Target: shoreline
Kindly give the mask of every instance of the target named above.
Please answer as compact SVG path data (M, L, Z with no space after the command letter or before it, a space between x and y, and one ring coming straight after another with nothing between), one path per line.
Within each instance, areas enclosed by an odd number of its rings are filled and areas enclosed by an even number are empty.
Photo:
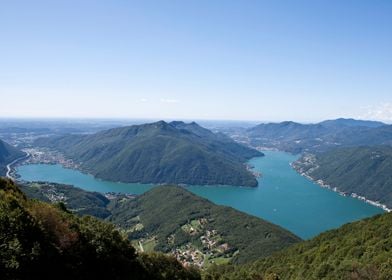
M245 170L251 173L251 174L255 180L255 185L231 185L219 183L205 183L201 182L198 184L185 183L181 182L176 183L160 182L140 182L112 181L111 179L99 177L91 173L89 169L82 167L82 162L76 162L72 159L65 156L62 152L55 150L47 148L42 148L37 147L23 150L31 155L28 161L23 162L23 165L34 164L60 165L64 168L77 171L86 175L91 176L98 180L111 182L115 183L130 184L160 185L168 185L191 186L199 185L208 186L225 186L236 187L253 188L257 188L259 185L258 179L262 177L261 173L254 170L247 160L244 164Z
M47 162L42 162L36 161L34 162L24 162L20 165L58 165L65 169L73 170L74 171L79 172L84 175L90 176L94 179L103 182L115 183L124 184L136 184L150 186L160 186L173 185L185 188L190 187L199 186L207 188L209 187L232 188L230 187L245 189L254 189L259 187L259 183L255 186L232 185L218 184L198 184L176 183L168 183L164 182L158 183L149 182L151 183L137 182L132 182L112 181L108 179L97 177L93 174L82 168L80 168L80 165L73 164L71 165L65 165L62 163L57 161ZM22 182L33 182L31 181L27 181L21 178L20 174L14 174L17 175L14 180ZM255 176L257 180L263 176L260 172L260 177ZM62 184L57 182L48 182L49 183L53 183Z
M306 178L310 180L321 187L321 188L325 188L334 192L338 193L339 195L347 197L348 196L362 201L366 203L382 209L384 211L389 213L392 212L392 208L388 208L386 205L379 202L368 199L355 193L348 193L341 191L336 187L333 187L322 180L320 179L317 180L309 175L305 172L301 172L295 168L294 163L295 162L291 162L290 165L297 173Z
M6 166L7 170L6 175L5 177L10 179L14 181L18 179L11 176L12 171L16 171L12 169L12 166L19 162L20 161L24 160L30 157L30 154L26 152L25 156L18 158L13 161Z

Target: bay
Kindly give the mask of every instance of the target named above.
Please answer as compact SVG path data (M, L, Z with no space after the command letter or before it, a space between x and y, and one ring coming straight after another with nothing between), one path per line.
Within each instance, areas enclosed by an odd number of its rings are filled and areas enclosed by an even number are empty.
M257 188L250 188L235 186L188 186L187 189L218 204L229 206L252 215L260 217L288 229L302 238L307 239L327 230L339 227L343 224L375 215L383 212L383 210L359 200L349 197L342 196L330 190L321 187L297 173L289 164L297 159L297 156L277 151L265 151L265 157L251 159L249 163L262 174ZM101 180L75 170L65 168L60 165L33 164L20 166L17 171L23 180L30 181L46 181L73 185L89 191L108 192L120 192L136 194L142 194L155 186L148 184L140 184L112 182Z

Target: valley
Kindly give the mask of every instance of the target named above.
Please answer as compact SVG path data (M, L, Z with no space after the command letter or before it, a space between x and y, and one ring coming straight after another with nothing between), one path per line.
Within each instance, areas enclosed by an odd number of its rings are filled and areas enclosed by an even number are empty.
M294 1L238 0L212 1L189 0L185 1L40 1L0 1L0 280L292 280L392 280L392 0L367 1L309 0Z
M287 229L304 239L312 237L326 230L338 227L345 223L374 215L383 212L381 209L350 197L343 197L331 191L321 188L316 184L305 178L292 169L290 163L296 161L299 157L284 152L264 151L265 157L254 158L248 163L264 175L259 179L259 188L247 188L236 186L208 186L188 185L186 189L217 204L229 206L252 215L266 219ZM72 169L66 169L59 165L32 164L19 166L17 170L21 180L30 181L46 181L74 185L86 190L104 193L110 192L121 193L141 194L153 188L152 184L122 183L101 180ZM318 222L321 217L324 223Z
M239 279L238 273L245 275L251 273L265 277L272 275L291 276L299 272L282 270L282 259L291 257L298 248L307 248L308 244L318 244L325 231L341 231L340 226L377 215L390 210L385 205L367 198L380 193L388 194L389 178L385 172L389 167L390 148L386 146L360 147L342 147L338 148L323 144L316 153L307 141L290 138L290 131L285 137L298 147L288 153L278 149L286 150L280 143L268 140L260 146L254 146L253 135L224 130L235 142L219 131L212 132L194 123L172 122L159 122L151 124L121 128L90 134L38 137L32 142L21 145L29 157L19 162L20 157L9 163L8 172L13 165L12 177L17 179L23 192L29 197L56 205L62 205L78 216L92 216L113 224L132 245L141 257L160 252L173 257L185 267L195 267L201 270L203 279ZM174 143L162 141L153 145L179 145L178 139L190 140L186 147L192 150L194 143L203 149L200 154L214 152L221 160L239 164L225 166L244 170L257 181L256 188L234 183L239 181L230 180L230 185L209 183L205 184L179 183L182 187L165 186L163 179L159 184L150 183L107 180L99 176L71 153L84 154L84 158L105 157L110 155L99 155L101 150L116 153L123 147L123 143L132 143L134 137L146 140L146 136L154 135L149 139L173 137ZM316 262L315 275L328 275L325 269L338 269L333 273L345 275L340 266ZM383 143L389 128L377 123L364 123L373 127L359 129L369 131L382 129L381 136L375 136L374 143ZM369 177L361 187L358 181L349 181L365 173ZM301 252L297 257L293 257L288 262L297 263L305 272L307 268L302 266ZM132 149L119 153L123 156L132 155ZM372 182L379 182L375 185L385 187L368 189ZM194 153L181 155L185 158L193 158ZM90 150L92 140L100 143ZM301 155L293 155L300 145ZM272 265L269 261L276 261L280 265ZM358 187L360 191L353 191L352 186ZM348 184L339 187L342 180ZM351 127L344 127L345 134ZM379 200L387 201L388 195ZM353 166L352 162L359 162L358 166ZM301 132L305 138L308 132ZM346 172L348 177L340 178ZM349 266L354 272L356 267ZM238 142L253 148L247 148Z
M300 240L297 236L277 226L228 207L218 206L189 192L183 188L171 186L159 186L139 196L116 193L110 193L102 194L94 192L87 192L72 186L41 182L35 183L26 183L20 186L22 190L28 197L51 203L63 203L69 210L81 216L90 215L106 220L116 225L128 238L139 252L147 252L160 251L176 257L183 264L189 266L195 266L205 269L215 263L243 263L269 255ZM161 204L162 199L167 203Z

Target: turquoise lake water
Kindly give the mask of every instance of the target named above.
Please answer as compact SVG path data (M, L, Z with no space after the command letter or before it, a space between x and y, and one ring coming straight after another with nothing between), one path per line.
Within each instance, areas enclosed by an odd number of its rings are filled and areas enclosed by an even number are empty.
M255 158L250 161L257 171L262 172L263 176L259 180L259 186L255 188L220 186L189 186L187 189L218 204L229 206L253 215L260 217L285 228L305 239L312 237L328 229L336 228L345 223L371 216L383 212L380 208L375 207L364 202L350 197L344 197L334 192L321 187L298 174L289 164L298 158L288 153L272 151L265 151L266 157ZM108 192L122 192L140 194L152 188L152 185L140 184L129 184L103 181L75 170L67 169L59 165L32 164L18 167L18 173L22 179L28 181L47 181L66 184L71 184L89 191Z

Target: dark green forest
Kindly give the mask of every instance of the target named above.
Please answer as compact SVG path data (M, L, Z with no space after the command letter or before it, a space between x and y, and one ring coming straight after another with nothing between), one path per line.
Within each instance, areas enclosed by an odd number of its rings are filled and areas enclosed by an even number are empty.
M233 263L243 263L271 255L274 252L300 241L298 237L284 229L261 219L241 212L230 207L218 206L207 200L193 194L182 187L168 186L159 186L138 197L131 198L118 194L115 199L109 200L100 193L90 192L71 186L41 182L21 185L22 190L30 197L48 202L50 202L49 197L61 196L67 207L78 215L91 215L107 220L128 232L128 239L134 240L156 236L156 245L154 249L166 253L192 241L197 247L201 247L200 240L201 235L207 230L217 230L222 238L221 243L227 242L231 248L232 252L239 251L232 260ZM184 233L182 226L196 219L206 219L203 231L193 235ZM174 242L169 244L166 239L171 235L175 236ZM143 224L143 229L131 231L137 224Z
M163 236L167 233L179 231L179 225L189 223L189 219L208 217L208 225L222 233L222 237L228 242L235 242L240 250L246 254L233 259L233 263L228 265L212 265L205 271L184 268L173 258L156 253L138 254L127 239L134 233L117 230L115 226L88 216L74 216L64 203L49 204L28 199L11 181L0 179L0 222L1 230L0 273L8 279L31 279L25 275L42 275L41 279L49 278L54 273L61 279L90 279L89 277L105 277L117 279L197 279L201 277L206 280L219 279L362 279L388 280L392 274L392 214L384 214L345 225L335 230L331 230L307 241L297 242L296 238L275 226L230 208L212 205L207 201L177 187L159 187L139 197L120 197L108 203L96 193L82 195L76 190L67 192L79 197L79 204L86 209L99 204L113 212L113 216L108 216L111 221L126 228L131 227L134 215L138 215L145 226L141 234L148 232ZM260 254L260 249L262 254L271 250L268 257L256 256ZM157 243L157 249L164 249L164 243ZM165 201L165 207L159 201Z
M341 191L349 193L355 193L374 201L378 201L392 208L392 146L374 146L372 147L358 147L334 149L324 153L319 153L315 155L315 162L307 166L304 164L303 159L298 161L305 172L316 180L321 179L332 187L336 187ZM319 167L314 169L315 165Z
M104 131L91 135L72 135L37 139L35 145L52 148L60 151L77 163L83 171L90 173L99 178L112 181L150 183L167 183L205 185L215 184L257 187L257 181L253 174L245 168L245 162L252 157L264 155L262 153L237 143L222 134L216 134L194 123L188 124L181 122L168 123L161 121L155 123L117 128Z
M124 202L119 202L111 208L112 215L107 219L124 228L129 228L140 221L144 226L143 230L130 233L131 239L146 235L157 235L157 242L155 249L160 251L167 252L188 242L197 242L202 234L189 235L183 233L181 226L186 224L193 220L203 218L207 220L205 226L207 230L217 230L222 238L222 243L226 242L235 250L239 251L232 261L236 263L243 263L270 255L274 252L300 241L298 237L283 228L256 217L241 212L230 207L218 206L205 199L199 197L180 187L164 186L155 188L135 199ZM167 239L172 233L175 237L173 244L168 244ZM139 219L134 219L137 215Z
M0 279L147 279L200 279L199 273L193 269L186 269L173 258L157 254L146 255L137 253L126 237L111 224L100 221L90 216L78 217L68 211L64 204L51 205L47 203L28 199L11 180L0 179Z
M262 259L252 263L241 266L214 266L203 277L207 280L223 280L240 279L244 280L265 279L290 279L294 280L309 279L352 280L356 279L379 280L389 280L392 276L392 212L345 225L338 229L323 233L313 239L296 244L289 248L281 251L268 258Z

